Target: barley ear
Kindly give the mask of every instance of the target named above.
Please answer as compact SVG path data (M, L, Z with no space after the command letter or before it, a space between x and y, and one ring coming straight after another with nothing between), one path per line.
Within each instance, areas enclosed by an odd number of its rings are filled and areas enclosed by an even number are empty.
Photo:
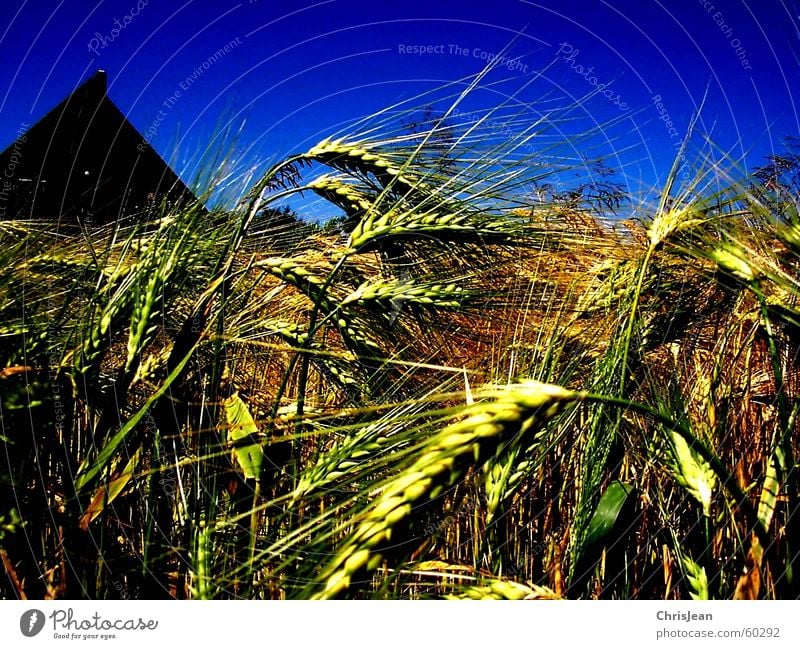
M497 579L483 585L473 586L456 595L450 595L446 599L469 600L553 600L562 599L555 592L546 587L525 584L514 581Z
M481 466L505 444L519 444L532 437L567 404L582 399L586 395L553 385L532 381L515 385L484 390L483 395L487 400L465 408L462 412L466 416L443 429L426 444L412 463L384 488L371 509L361 518L361 522L345 542L342 549L321 574L323 588L313 595L313 599L328 599L342 595L349 587L357 574L375 569L384 558L380 547L392 539L393 529L401 523L407 523L414 508L430 503L446 489L464 478L470 467Z

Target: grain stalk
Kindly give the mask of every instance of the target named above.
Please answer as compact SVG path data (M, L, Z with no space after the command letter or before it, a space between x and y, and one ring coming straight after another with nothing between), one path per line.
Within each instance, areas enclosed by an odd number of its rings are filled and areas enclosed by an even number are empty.
M489 391L485 394L493 399L464 409L464 420L449 425L427 443L416 460L383 489L374 506L365 514L334 559L321 573L322 589L312 595L314 599L327 599L338 596L349 588L353 579L363 570L372 571L383 561L382 545L392 539L392 530L402 522L407 522L414 508L431 502L463 478L470 465L480 466L503 445L520 443L521 438L532 438L540 433L540 429L566 405L582 399L585 395L556 386L535 382L529 382Z

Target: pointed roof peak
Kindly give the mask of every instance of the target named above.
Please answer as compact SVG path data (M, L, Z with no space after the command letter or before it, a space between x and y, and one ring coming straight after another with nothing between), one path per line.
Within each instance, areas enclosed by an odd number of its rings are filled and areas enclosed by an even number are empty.
M90 93L103 98L107 93L108 81L106 70L99 69L75 91L84 89Z

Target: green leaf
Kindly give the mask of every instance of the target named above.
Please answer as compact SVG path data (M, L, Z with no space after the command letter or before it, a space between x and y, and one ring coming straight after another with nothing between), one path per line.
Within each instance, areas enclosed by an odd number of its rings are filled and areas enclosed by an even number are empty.
M108 480L108 484L99 487L81 519L80 524L81 529L87 530L90 523L98 517L102 512L125 488L132 478L137 464L141 455L141 448L139 448L130 459L122 472L118 473Z
M618 481L614 481L608 487L602 496L588 526L584 546L586 550L585 554L590 554L592 550L597 550L598 554L607 543L622 510L634 490L632 486L624 484Z
M758 517L759 521L765 530L769 529L772 520L781 486L778 476L777 460L774 456L770 458L768 465L758 508Z
M250 437L258 433L258 428L245 404L238 394L234 394L224 401L225 414L228 427L228 440L234 444L244 438ZM247 445L235 445L234 454L246 478L254 479L259 475L263 456L263 452L259 444L255 443Z
M587 527L587 531L583 543L579 546L573 562L573 580L569 587L570 597L578 597L581 589L590 578L595 566L600 559L604 548L609 548L616 544L624 535L627 530L623 529L620 522L628 517L621 515L626 506L632 503L634 487L615 481L610 484L602 495Z

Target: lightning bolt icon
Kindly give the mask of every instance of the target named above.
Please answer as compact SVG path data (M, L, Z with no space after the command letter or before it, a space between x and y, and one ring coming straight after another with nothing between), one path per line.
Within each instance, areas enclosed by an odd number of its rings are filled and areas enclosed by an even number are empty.
M32 630L37 622L38 616L36 611L32 611L29 620L29 631L33 631Z

